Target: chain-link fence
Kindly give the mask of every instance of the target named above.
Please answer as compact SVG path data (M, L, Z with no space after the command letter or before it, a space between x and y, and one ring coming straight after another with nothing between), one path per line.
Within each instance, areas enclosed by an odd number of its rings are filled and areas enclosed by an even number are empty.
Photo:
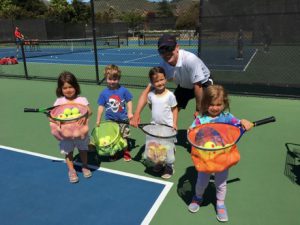
M284 1L276 1L271 6L267 0L265 5L257 1L250 11L243 11L237 6L240 11L234 11L225 13L220 10L226 3L212 5L210 1L205 1L200 4L195 1L191 1L201 15L193 15L193 20L189 19L189 11L180 8L180 1L172 2L173 15L168 17L160 13L145 13L144 19L136 23L134 27L129 23L116 19L106 23L95 21L95 27L92 23L84 24L75 24L53 23L43 19L29 20L20 20L0 19L0 35L1 39L0 48L0 58L7 56L18 56L19 65L0 65L0 76L33 79L55 79L62 70L68 70L77 75L80 81L99 83L102 78L102 72L106 64L118 64L122 70L122 82L128 86L139 87L145 87L148 82L147 74L150 68L158 65L161 61L156 48L158 38L165 33L176 35L179 46L200 56L211 71L215 81L226 86L231 92L264 95L300 97L300 52L300 29L300 5L299 1L294 0L290 2L296 7L291 7ZM15 26L19 26L25 37L25 41L18 47L15 42L13 33ZM95 0L95 10L100 2ZM114 39L108 39L115 36L118 41ZM106 42L104 37L108 38Z

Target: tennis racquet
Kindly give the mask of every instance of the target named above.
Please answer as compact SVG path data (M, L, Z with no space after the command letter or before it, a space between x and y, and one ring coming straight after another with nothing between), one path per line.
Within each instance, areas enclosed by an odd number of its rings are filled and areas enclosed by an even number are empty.
M176 137L177 133L177 131L172 127L168 125L163 124L145 123L143 124L139 124L138 126L144 133L153 137L160 138L172 138ZM115 121L113 122L119 123L130 124L129 121Z
M239 124L234 125L225 123L208 123L206 124L202 124L192 129L188 130L187 137L188 140L191 145L201 150L208 151L216 151L231 147L237 143L246 131L243 127ZM254 127L277 121L274 116L266 118L253 122Z
M24 112L44 113L45 114L50 118L56 121L65 122L77 120L87 116L88 112L88 110L87 106L81 104L73 103L66 103L68 104L57 105L59 106L54 106L46 108L24 108Z

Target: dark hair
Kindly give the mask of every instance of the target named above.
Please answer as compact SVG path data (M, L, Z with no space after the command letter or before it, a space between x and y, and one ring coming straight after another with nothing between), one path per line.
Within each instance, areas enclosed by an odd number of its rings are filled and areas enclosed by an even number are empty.
M158 73L162 73L166 79L166 74L164 69L161 67L152 67L154 68L150 69L149 74L149 78L151 82L152 82L154 75L156 75Z
M212 85L205 88L204 87L203 96L203 97L201 101L201 114L207 114L208 109L211 103L216 99L220 97L224 98L223 99L224 106L224 110L230 110L229 104L229 100L228 95L226 91L223 86L219 85Z
M68 83L74 87L76 96L78 96L81 92L79 84L75 76L75 75L68 71L65 71L61 73L60 74L57 81L57 86L56 93L57 97L60 97L64 96L62 90L63 85L66 83Z

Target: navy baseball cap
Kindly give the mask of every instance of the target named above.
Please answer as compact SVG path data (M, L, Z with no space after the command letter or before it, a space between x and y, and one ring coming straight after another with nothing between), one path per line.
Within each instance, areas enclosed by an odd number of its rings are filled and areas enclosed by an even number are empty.
M158 49L164 48L167 47L175 47L177 43L176 41L176 37L172 35L166 34L165 34L159 38L158 43Z

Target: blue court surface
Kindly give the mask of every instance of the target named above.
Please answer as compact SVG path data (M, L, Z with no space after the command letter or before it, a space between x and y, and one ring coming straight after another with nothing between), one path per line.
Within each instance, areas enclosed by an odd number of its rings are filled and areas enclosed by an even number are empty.
M112 48L108 49L98 50L98 59L99 65L115 64L120 66L139 67L152 67L157 66L161 63L161 59L156 49L154 48ZM232 47L213 47L211 48L203 48L201 55L201 59L205 62L209 69L213 70L230 71L245 71L255 55L257 50L253 48L245 48L243 60L236 60L236 49ZM86 65L95 65L94 53L93 51L77 52L72 52L68 49L59 49L56 51L52 49L41 49L32 51L26 51L25 54L28 58L25 60L29 63L65 64ZM187 48L186 50L193 52L197 55L197 48ZM15 54L15 49L12 49L11 54Z
M0 208L0 225L37 225L70 224L75 225L96 224L115 224L122 225L149 224L151 220L172 186L172 183L113 170L101 168L93 171L93 177L85 179L79 171L78 173L80 181L76 184L72 184L68 182L66 165L62 159L56 158L12 148L0 146L0 162L3 169L0 182L1 199Z

